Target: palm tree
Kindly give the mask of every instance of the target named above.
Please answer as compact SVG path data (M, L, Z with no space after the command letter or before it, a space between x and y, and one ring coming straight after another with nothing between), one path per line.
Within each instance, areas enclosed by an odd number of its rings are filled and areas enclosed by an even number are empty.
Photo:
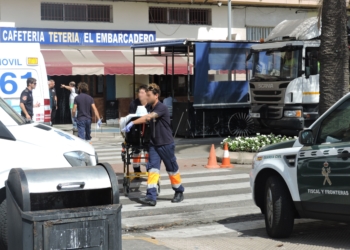
M320 14L322 22L322 27L320 53L320 89L319 112L320 116L322 114L349 91L349 54L347 30L347 8L346 0L325 0L321 3Z

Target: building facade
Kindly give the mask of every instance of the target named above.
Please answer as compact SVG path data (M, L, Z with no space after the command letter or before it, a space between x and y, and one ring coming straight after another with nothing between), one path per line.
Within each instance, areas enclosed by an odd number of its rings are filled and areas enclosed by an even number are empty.
M163 3L159 1L146 2L130 1L36 0L1 0L0 5L0 20L5 27L9 21L15 23L15 33L11 33L11 28L2 28L0 42L30 42L37 41L41 43L41 48L46 62L48 77L55 80L61 110L58 114L56 122L61 123L68 122L69 118L67 93L59 89L59 84L67 84L71 81L87 81L90 86L90 93L94 98L103 114L107 115L107 101L121 100L120 104L133 97L132 52L130 45L136 42L185 38L195 39L222 40L227 40L227 7L223 1L220 7L219 1L187 1L183 0L166 1L171 3ZM280 22L287 19L302 19L316 15L317 0L302 1L295 0L279 1L236 1L232 0L232 40L258 40L267 36L271 29ZM164 75L169 71L165 66L171 67L171 63L157 57L137 58L135 73L137 85L147 84L151 81L160 84L165 96L168 91L166 87L170 78ZM175 97L185 95L183 86L187 83L182 71L175 66ZM177 65L186 63L178 60Z

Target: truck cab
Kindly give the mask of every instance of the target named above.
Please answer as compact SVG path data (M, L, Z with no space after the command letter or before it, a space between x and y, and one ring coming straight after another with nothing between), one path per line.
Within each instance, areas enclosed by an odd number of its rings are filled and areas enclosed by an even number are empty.
M307 129L300 132L298 140L291 141L264 147L255 155L251 173L251 185L254 201L265 216L266 230L270 237L288 237L292 232L295 218L309 218L350 222L350 184L349 180L350 172L350 94L347 94L320 117Z
M291 21L284 21L272 31L266 42L252 46L250 54L252 58L253 70L253 74L250 83L251 107L250 113L258 132L272 132L277 130L281 133L291 135L297 135L298 132L311 125L318 117L319 87L319 68L318 53L320 45L319 33L315 33L312 39L306 36L307 31L301 32L300 28L307 23L314 26L317 19L311 18L297 25ZM300 33L292 34L294 33L287 34L280 31L282 27L291 26L296 25L296 29ZM284 37L279 41L280 36Z

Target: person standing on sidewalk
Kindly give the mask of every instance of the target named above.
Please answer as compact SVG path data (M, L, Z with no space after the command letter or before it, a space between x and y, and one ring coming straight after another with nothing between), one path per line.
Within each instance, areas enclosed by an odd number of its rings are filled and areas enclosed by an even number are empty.
M101 121L98 110L97 109L94 102L93 98L89 95L87 94L89 90L88 86L85 82L81 82L80 84L79 82L79 95L75 97L74 102L73 111L72 109L72 114L77 124L78 132L78 137L82 139L90 142L91 138L91 130L92 114L92 110L94 111L95 115L99 122ZM77 110L79 114L75 117Z
M27 88L21 92L20 100L21 116L28 122L30 122L32 120L33 116L33 107L40 107L40 103L37 102L34 106L33 103L33 97L32 92L36 87L36 79L34 78L28 78L27 81Z
M131 128L134 124L142 124L150 121L151 133L151 140L149 150L149 161L147 165L148 174L147 191L146 197L139 198L139 202L147 205L154 206L156 205L157 193L157 185L159 178L161 159L164 163L171 182L172 187L175 192L174 198L170 202L177 203L183 201L184 197L183 192L184 192L184 188L182 184L178 166L175 155L175 146L170 125L170 118L168 109L164 104L159 101L160 90L159 86L153 83L148 86L147 96L148 98L148 103L152 105L151 113L129 123L123 130L125 132L129 132Z
M77 125L74 118L78 117L77 116L77 111L73 117L73 112L72 112L74 104L74 100L77 95L76 86L75 82L73 81L72 80L69 84L69 86L67 86L63 84L61 84L61 88L64 88L70 91L69 104L70 109L71 113L71 117L73 126L73 130L74 132L77 131Z
M57 109L58 109L57 102L57 97L55 87L55 81L51 79L48 81L49 89L50 100L51 118L51 125L55 124L54 123L55 118Z
M135 114L138 106L144 106L148 112L150 111L152 107L147 102L147 85L141 85L138 89L138 98L134 100L130 103L129 110L129 114ZM133 152L133 165L134 173L141 173L140 159L141 155L141 151L137 149ZM146 156L146 154L148 153L144 152Z

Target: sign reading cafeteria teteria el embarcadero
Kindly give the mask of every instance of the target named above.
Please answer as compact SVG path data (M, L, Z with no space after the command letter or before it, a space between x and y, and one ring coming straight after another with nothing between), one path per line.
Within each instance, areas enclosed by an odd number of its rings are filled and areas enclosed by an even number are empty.
M4 43L9 42L14 43L19 43L23 42L28 43L34 42L49 45L65 45L98 46L128 46L135 43L146 42L151 42L156 40L156 32L154 31L121 30L79 30L57 29L47 29L25 28L14 28L2 27L0 30L0 42Z

